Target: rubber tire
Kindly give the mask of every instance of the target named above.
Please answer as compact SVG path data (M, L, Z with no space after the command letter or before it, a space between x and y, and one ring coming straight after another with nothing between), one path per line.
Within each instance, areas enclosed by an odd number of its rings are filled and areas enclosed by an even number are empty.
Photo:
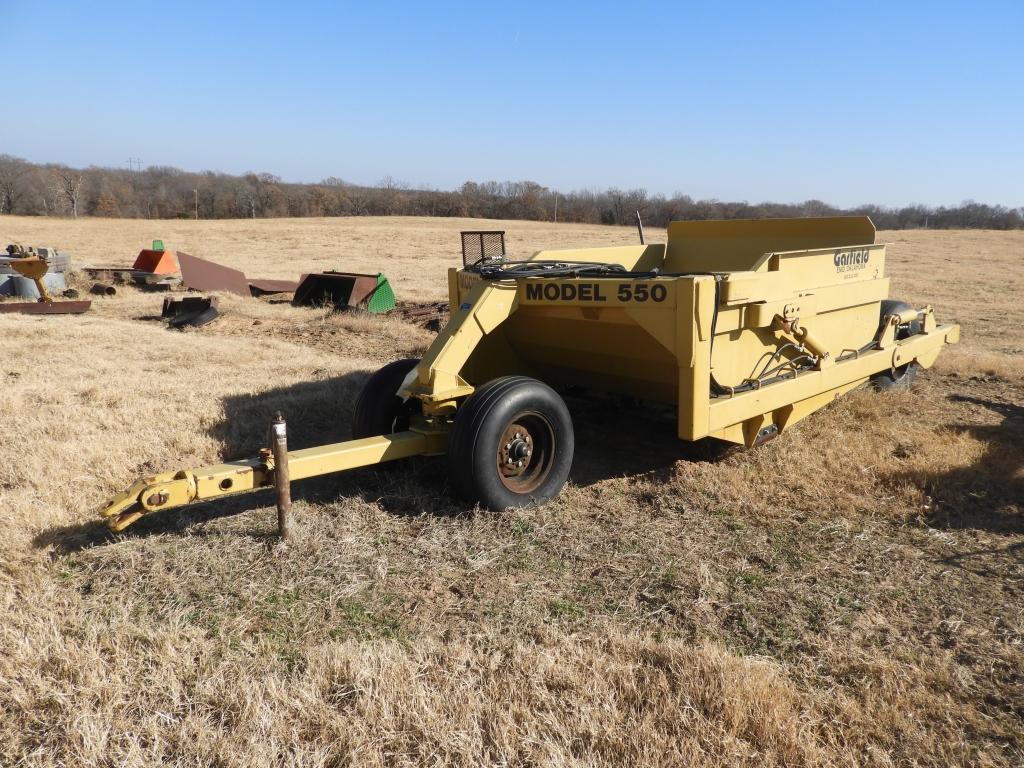
M196 313L187 313L171 319L168 323L169 327L180 329L189 326L202 326L211 322L219 316L219 310L215 307L211 306Z
M394 433L408 428L408 416L410 411L406 404L396 393L408 375L419 363L419 359L404 359L390 363L371 375L365 384L356 402L352 420L352 435L354 439Z
M574 449L574 432L570 414L562 398L546 384L524 376L509 376L493 380L477 389L460 407L449 435L448 456L449 474L453 490L465 500L496 512L512 507L540 506L557 495L567 480L572 465ZM505 486L500 479L496 461L499 442L506 427L527 412L542 416L550 428L554 439L549 470L538 487L528 494L517 493Z
M879 391L904 391L909 389L915 380L920 367L916 360L898 368L880 372L871 377L871 384ZM897 300L883 300L880 306L880 323L887 315L913 308L910 304ZM905 339L920 332L921 327L919 318L897 329L896 340Z

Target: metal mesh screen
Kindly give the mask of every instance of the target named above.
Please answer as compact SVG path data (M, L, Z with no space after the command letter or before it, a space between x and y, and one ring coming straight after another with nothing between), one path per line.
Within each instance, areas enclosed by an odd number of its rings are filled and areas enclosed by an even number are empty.
M500 260L505 257L504 231L461 231L463 263L465 267L484 261Z

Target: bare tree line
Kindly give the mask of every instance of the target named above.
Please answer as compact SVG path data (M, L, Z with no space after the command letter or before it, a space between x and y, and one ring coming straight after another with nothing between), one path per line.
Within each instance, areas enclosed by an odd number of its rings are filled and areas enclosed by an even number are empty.
M955 207L906 206L898 209L868 204L847 210L814 200L793 204L696 200L687 195L651 195L644 189L560 192L530 181L468 182L453 191L415 188L387 176L375 186L355 185L333 176L314 184L286 183L273 174L251 172L240 176L213 172L192 173L165 166L151 166L143 170L91 167L79 170L53 164L36 164L8 155L0 155L0 214L159 218L198 218L209 219L379 215L404 215L565 221L578 223L633 224L638 209L647 225L664 226L672 220L856 214L869 214L879 228L963 228L1018 229L1024 227L1024 209L967 201Z

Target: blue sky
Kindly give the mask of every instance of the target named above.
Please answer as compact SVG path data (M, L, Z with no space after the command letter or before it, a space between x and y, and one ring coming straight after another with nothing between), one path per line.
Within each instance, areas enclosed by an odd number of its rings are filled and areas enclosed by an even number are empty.
M0 79L4 117L0 125L0 153L71 164L125 166L128 158L194 170L269 171L291 181L316 181L334 175L358 183L375 183L386 175L417 185L452 188L467 180L532 180L563 190L612 186L752 202L821 199L838 204L955 204L967 199L1024 207L1024 2L613 3L167 2L57 2L0 0L0 23L5 49Z

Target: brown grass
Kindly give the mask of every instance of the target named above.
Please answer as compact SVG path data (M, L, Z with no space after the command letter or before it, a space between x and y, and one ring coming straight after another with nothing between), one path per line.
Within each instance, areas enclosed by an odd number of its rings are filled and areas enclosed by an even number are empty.
M893 296L934 304L941 318L961 321L965 337L907 394L852 393L758 451L717 454L679 443L659 414L612 408L597 400L571 402L581 446L571 485L547 508L496 515L472 512L451 501L438 462L414 462L403 472L368 471L296 485L298 541L285 551L275 543L272 506L262 495L145 519L126 536L110 536L93 519L95 505L142 473L248 454L261 444L270 413L283 408L296 446L345 437L353 399L368 371L395 357L419 354L431 334L393 319L360 319L225 296L225 316L207 327L176 334L156 321L161 298L126 290L82 317L0 317L0 399L8 436L0 450L0 648L0 765L709 765L1019 765L1024 759L1024 448L1024 310L1019 300L1024 232L888 232ZM0 239L57 245L98 263L124 263L149 238L245 268L253 276L284 277L322 266L386 270L402 299L443 298L443 268L457 259L457 229L496 223L508 229L513 252L585 243L633 241L631 230L526 223L396 219L230 222L66 221L2 217Z

